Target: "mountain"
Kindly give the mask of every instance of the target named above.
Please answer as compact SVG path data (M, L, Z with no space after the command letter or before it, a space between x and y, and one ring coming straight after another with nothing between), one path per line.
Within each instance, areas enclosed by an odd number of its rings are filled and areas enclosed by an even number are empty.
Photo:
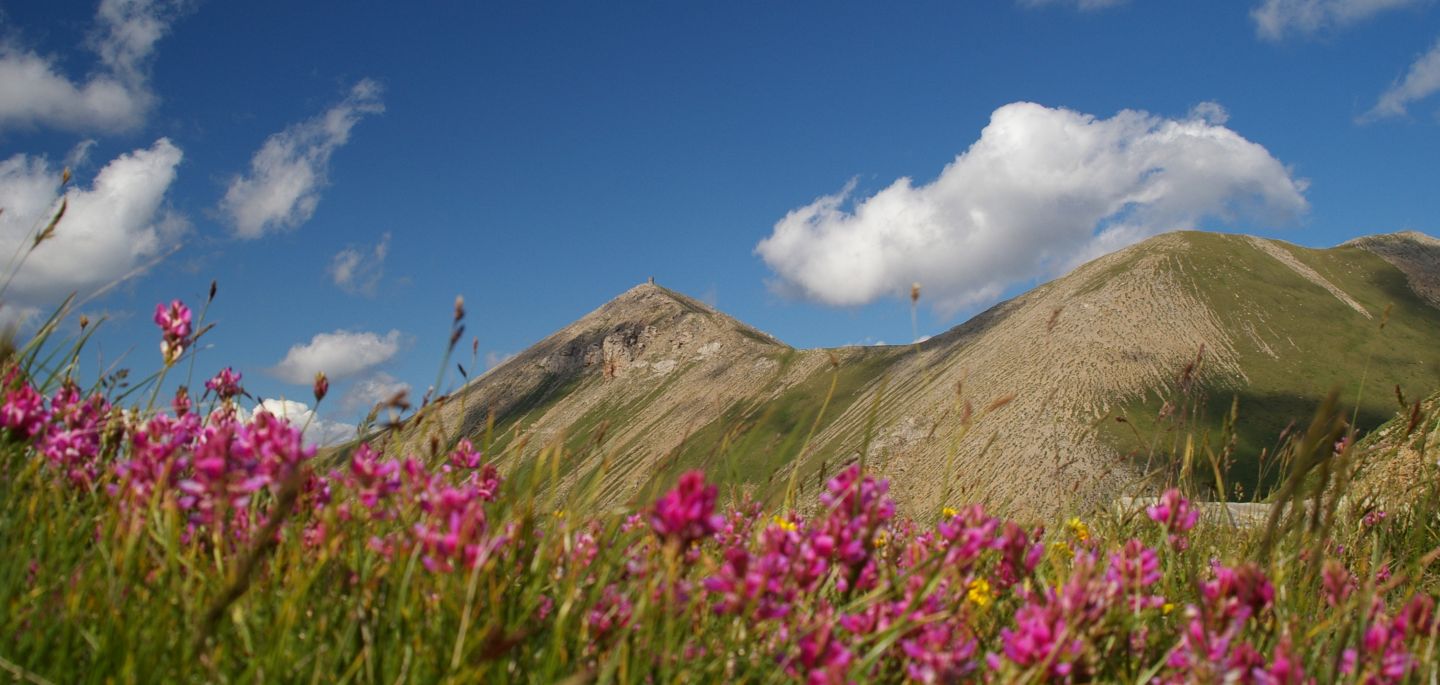
M652 284L639 285L463 387L386 437L386 450L409 453L488 435L505 468L531 468L542 449L564 447L562 470L571 486L582 473L604 465L601 501L622 502L668 484L684 469L701 468L738 490L775 501L794 477L804 493L860 454L890 482L900 506L919 516L950 504L979 501L1013 516L1046 516L1103 505L1117 496L1148 491L1183 467L1215 483L1206 454L1218 454L1225 495L1245 497L1268 486L1278 475L1269 455L1288 425L1305 422L1329 389L1338 387L1361 428L1377 427L1394 413L1393 387L1422 396L1440 385L1440 241L1412 232L1363 238L1326 250L1246 236L1179 231L1158 236L1093 261L983 313L945 333L915 345L797 350L694 299Z

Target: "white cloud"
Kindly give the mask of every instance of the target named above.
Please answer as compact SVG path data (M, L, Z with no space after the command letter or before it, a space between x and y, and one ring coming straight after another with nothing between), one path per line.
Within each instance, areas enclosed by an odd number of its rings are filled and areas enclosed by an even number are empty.
M380 100L381 87L375 82L366 78L356 84L345 99L317 117L293 125L267 139L251 160L249 175L232 178L219 209L229 220L237 237L248 239L257 238L269 232L295 228L309 219L318 205L321 191L327 183L330 156L348 141L351 130L365 115L382 112L384 107Z
M1051 5L1072 5L1079 10L1086 11L1103 9L1123 4L1129 0L1017 0L1018 4L1027 7L1037 7Z
M356 437L356 425L321 418L305 403L281 399L265 399L252 410L252 416L265 410L277 417L286 419L295 427L302 428L305 442L312 445L325 446L342 443Z
M346 411L368 410L376 404L380 402L391 398L401 391L411 391L411 385L396 378L385 372L378 372L370 376L356 381L347 391L341 400L342 408Z
M1061 272L1093 257L1164 231L1193 228L1204 218L1289 221L1306 211L1305 184L1263 148L1222 125L1223 110L1213 105L1201 106L1184 119L1167 119L1128 109L1108 119L1027 103L1014 103L997 109L978 140L943 169L936 180L918 187L907 177L868 197L852 198L855 184L789 212L755 250L781 278L776 289L832 305L859 305L887 296L906 296L913 282L924 282L927 300L946 312L998 298L1007 286Z
M39 308L26 306L18 306L8 302L0 302L0 334L6 334L25 327L31 323L40 312Z
M309 343L293 345L284 358L272 371L277 377L288 382L305 385L313 384L315 373L322 371L333 381L357 375L389 360L398 353L401 343L401 332L393 329L383 337L371 332L336 331L316 334Z
M5 296L21 304L51 308L73 290L85 295L144 270L155 260L172 250L188 226L184 218L166 209L163 200L175 177L183 152L164 137L150 146L114 158L98 172L89 188L71 187L64 191L68 206L52 237L37 246L15 276ZM60 170L51 167L46 158L15 155L0 164L0 260L22 253L32 245L34 231L47 225L61 202Z
M1265 0L1251 11L1251 16L1261 37L1271 40L1279 40L1291 33L1309 35L1340 28L1362 21L1382 12L1420 4L1427 0Z
M346 293L374 296L384 272L384 262L388 254L391 234L386 231L373 249L365 253L354 247L348 247L335 255L328 270L333 282Z
M1404 77L1395 83L1381 95L1376 105L1361 120L1369 120L1406 114L1408 105L1428 97L1440 90L1440 40L1429 51L1419 56L1410 66Z
M83 82L73 81L60 72L54 59L40 55L6 40L0 43L0 128L43 126L72 131L126 131L139 127L157 99L149 87L149 66L155 45L168 29L175 13L170 2L146 0L102 0L96 14L94 30L87 42L99 58L100 67Z

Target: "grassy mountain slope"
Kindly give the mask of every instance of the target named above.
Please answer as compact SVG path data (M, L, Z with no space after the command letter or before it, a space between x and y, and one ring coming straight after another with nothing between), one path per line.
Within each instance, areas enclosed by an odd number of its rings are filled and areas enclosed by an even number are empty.
M1440 310L1433 287L1440 242L1417 233L1376 236L1323 251L1237 235L1184 232L1163 235L1093 261L919 345L798 351L683 295L651 285L638 286L473 382L394 436L391 449L415 452L485 433L486 416L494 415L492 452L508 451L509 468L552 467L576 479L600 468L602 501L622 502L669 483L680 469L704 467L719 481L774 502L795 481L805 502L819 482L848 461L861 457L889 479L902 506L919 514L961 501L981 501L1012 515L1041 516L1105 504L1118 495L1141 491L1172 474L1189 436L1195 452L1220 451L1232 464L1224 476L1227 494L1249 495L1267 483L1262 453L1292 421L1303 423L1329 388L1339 387L1361 427L1376 426L1395 411L1394 385L1414 395L1440 387ZM1233 437L1221 429L1233 407L1240 416Z

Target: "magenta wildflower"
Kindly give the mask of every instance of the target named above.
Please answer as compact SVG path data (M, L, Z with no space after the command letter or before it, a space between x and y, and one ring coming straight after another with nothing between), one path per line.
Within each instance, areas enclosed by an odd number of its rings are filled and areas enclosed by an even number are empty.
M633 605L616 584L610 584L605 587L596 603L587 614L587 623L596 640L603 639L613 631L628 626L632 616Z
M1021 581L1032 573L1043 556L1044 547L1040 540L1043 535L1043 528L1037 528L1031 533L1027 534L1024 528L1007 520L1002 526L1000 534L993 543L994 548L1000 551L1001 559L995 578L1001 588L1007 588Z
M995 534L1000 525L1000 521L993 517L987 516L980 505L973 505L962 510L956 515L937 524L937 532L945 542L945 566L954 568L960 573L966 573L978 559L983 551L994 546Z
M800 637L797 646L797 654L785 661L785 671L792 676L803 676L807 685L838 685L850 682L848 672L853 660L853 653L842 641L834 628L829 609L825 608L814 620L814 628Z
M176 417L184 417L190 412L192 405L187 386L180 386L176 391L171 403L172 409Z
M1258 565L1251 562L1233 568L1215 565L1215 578L1200 583L1200 590L1211 615L1241 621L1257 616L1273 604L1275 593L1272 584Z
M161 349L162 357L167 365L175 362L183 353L188 344L191 331L191 310L178 299L172 301L169 305L157 304L154 320L162 333Z
M1001 632L1005 656L1016 665L1027 668L1048 664L1047 675L1052 679L1076 678L1082 666L1085 642L1076 632L1065 614L1060 598L1051 590L1045 597L1033 597L1015 613L1015 629L1003 628Z
M45 398L26 382L22 381L19 387L11 390L7 393L3 405L0 405L0 425L22 440L27 440L39 434L50 417L45 406Z
M1291 637L1287 634L1282 636L1276 645L1270 663L1253 669L1251 675L1256 685L1302 685L1307 682L1302 662L1294 652Z
M485 463L483 453L475 449L469 439L462 439L450 454L447 460L446 471L457 470L464 474L463 480L472 483L478 488L481 499L485 501L492 501L498 496L500 486L502 481L498 471L493 464Z
M240 384L241 374L227 366L205 383L206 389L214 394L223 401L228 401L244 392Z
M905 659L906 675L914 681L922 683L948 683L961 682L975 671L977 666L975 658L978 646L968 627L962 621L951 619L925 623L901 640L899 644Z
M1111 554L1105 577L1115 593L1126 598L1130 609L1155 608L1163 605L1165 599L1157 595L1147 595L1144 591L1162 578L1158 556L1154 550L1147 547L1138 539L1131 539L1117 552Z
M1198 509L1193 508L1189 500L1183 497L1178 489L1172 488L1163 493L1157 504L1147 508L1147 513L1150 519L1165 526L1172 546L1182 551L1188 547L1188 539L1184 534L1193 528L1198 520Z
M61 388L51 400L50 422L41 439L38 448L52 466L63 472L72 483L78 486L87 487L95 482L101 472L100 455L102 437L109 419L110 405L99 395L83 398L75 387L67 385Z
M691 543L714 534L723 524L723 518L714 513L715 503L718 491L716 487L705 483L704 474L698 471L690 471L681 476L675 488L660 497L655 503L650 514L651 529L661 538L687 548Z
M400 489L399 464L393 460L382 461L367 443L358 447L352 455L350 467L351 482L362 504L369 509L375 509L391 494Z
M845 593L852 588L869 589L875 577L872 556L877 530L894 517L895 503L888 495L888 481L878 480L862 473L858 464L852 464L841 471L827 483L826 491L821 494L821 501L829 514L814 536L815 549L828 556L832 555L838 564L849 570L837 580L837 589Z
M132 430L129 458L118 462L116 469L125 490L139 499L147 499L158 489L168 489L176 485L180 473L188 467L195 440L201 429L199 417L192 413L175 418L160 414Z
M1333 559L1328 559L1324 564L1321 574L1322 585L1327 603L1331 606L1339 606L1345 602L1358 585L1357 581L1340 561Z

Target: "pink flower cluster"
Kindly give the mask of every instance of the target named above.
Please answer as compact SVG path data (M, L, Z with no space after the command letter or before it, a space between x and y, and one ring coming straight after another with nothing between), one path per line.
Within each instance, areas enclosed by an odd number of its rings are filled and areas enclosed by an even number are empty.
M1198 520L1199 510L1193 507L1189 501L1183 497L1178 489L1173 488L1164 492L1157 503L1146 510L1150 519L1162 524L1168 532L1170 544L1180 551L1188 548L1187 532L1194 528Z
M683 548L716 532L723 524L723 520L714 513L717 494L716 487L705 483L703 472L691 471L682 475L676 487L659 498L652 507L650 514L650 526L658 536Z

